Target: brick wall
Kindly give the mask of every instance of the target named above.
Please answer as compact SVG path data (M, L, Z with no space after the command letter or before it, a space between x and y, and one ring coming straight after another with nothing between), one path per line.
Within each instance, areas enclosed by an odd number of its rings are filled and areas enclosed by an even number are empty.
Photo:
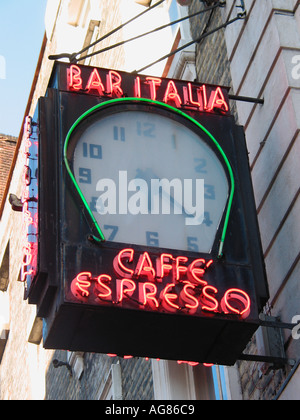
M232 81L230 69L230 64L228 58L226 44L224 34L224 30L222 29L207 37L196 44L196 58L195 58L197 78L199 82L222 85L225 86L232 87ZM197 39L204 34L218 27L223 24L223 22L220 8L218 8L195 17L191 19L191 32L193 39ZM197 0L194 0L190 7L190 14L206 9L205 6ZM237 118L235 102L230 101L231 112Z
M1 204L10 168L14 153L16 145L17 139L14 137L2 134L0 134L0 204Z
M120 364L121 370L121 387L123 400L150 400L154 399L151 362L141 358L125 359L98 354L85 353L83 357L83 365L84 369L81 378L75 376L71 377L68 369L64 366L55 369L52 362L55 359L63 362L67 362L67 352L63 351L56 351L53 355L46 374L46 400L96 400L100 398L101 391L104 387L109 376L112 364Z
M243 400L265 400L269 401L273 399L277 393L288 372L288 368L289 367L277 370L272 369L272 365L268 365L257 362L239 362L237 363L239 370L243 395ZM254 335L251 342L248 345L245 353L250 354L257 354L257 349L256 336ZM270 368L270 370L265 370L266 368Z

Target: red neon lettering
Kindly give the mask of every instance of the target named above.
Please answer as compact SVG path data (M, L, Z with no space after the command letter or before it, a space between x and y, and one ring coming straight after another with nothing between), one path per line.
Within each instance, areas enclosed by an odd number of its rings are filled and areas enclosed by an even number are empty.
M28 210L29 205L27 201L23 204L23 211L24 223L27 229L30 225L34 225L34 221L33 220L32 215L29 209Z
M180 108L182 104L182 101L178 93L178 91L174 82L175 81L170 81L168 84L165 95L163 100L166 104L167 103L171 101L175 102L176 106L176 107Z
M117 285L118 303L119 303L123 301L123 298L127 298L131 297L136 289L136 285L134 281L133 280L125 279L120 280L122 281L117 281Z
M229 108L226 102L221 88L219 87L218 87L215 92L212 93L210 101L209 111L213 110L216 108L226 112L228 112Z
M138 263L136 267L135 274L138 278L141 277L145 277L150 281L154 281L156 273L153 267L152 262L148 253L144 252L145 253L140 256Z
M141 82L140 77L136 77L134 84L134 97L139 98L141 98Z
M99 95L102 96L103 96L105 89L97 69L94 69L90 76L89 80L86 87L86 89L90 94L90 91L94 90L98 91Z
M23 248L23 266L26 266L31 264L33 257L32 252L31 245L30 243L26 243Z
M203 109L206 110L207 110L208 106L207 92L206 85L203 85L201 88L201 89L203 93Z
M193 295L189 293L188 289L190 288L193 290L197 287L191 284L186 284L180 294L180 296L181 300L185 303L185 307L189 309L189 313L192 314L196 312L199 306L199 303L197 299Z
M139 299L143 304L145 306L149 305L151 309L156 310L159 306L159 304L155 296L156 296L157 292L157 288L155 284L151 283L141 283L139 286L139 290L140 294Z
M203 259L195 259L188 268L188 278L190 282L199 285L204 286L208 285L206 284L208 283L201 278L205 273L205 268L203 268L204 263L205 265L205 260ZM195 266L200 265L202 266L202 268L198 267Z
M121 75L115 71L109 71L109 73L107 77L107 91L110 96L119 98L125 96L121 87L122 79Z
M20 282L24 283L26 281L26 277L29 276L33 275L34 274L34 270L32 269L28 270L30 271L23 272Z
M202 303L205 304L202 306L202 310L213 312L216 312L218 308L219 305L217 300L212 296L209 293L209 291L214 292L212 293L217 294L219 290L212 286L205 286L202 291L202 294L200 298Z
M68 86L70 90L73 90L78 91L82 89L82 85L81 70L78 66L74 65L72 65L68 71Z
M242 319L246 319L250 314L251 301L249 295L245 292L239 289L234 288L227 290L221 302L221 307L224 313L227 314L231 312L240 315ZM232 305L235 304L235 306Z
M207 269L213 264L213 260L209 260L207 264L206 265L206 269Z
M132 278L134 274L134 270L128 268L124 266L122 260L127 260L128 263L133 263L134 251L133 249L124 249L114 258L113 265L116 274L122 278Z
M176 304L171 301L177 299L177 295L176 294L168 293L169 289L170 289L176 286L173 284L168 284L163 290L161 293L160 297L162 301L162 306L167 310L173 312L175 312L181 308Z
M188 83L188 98L189 104L193 105L200 108L201 107L201 103L199 102L194 101L193 99L192 84L190 83ZM197 90L198 98L199 101L199 87Z
M26 132L26 136L28 139L31 135L32 133L32 117L28 116L26 116L24 126L24 132Z
M172 255L170 254L161 254L160 258L157 259L157 276L159 280L157 281L161 281L161 279L169 274L169 273L172 269L173 268L171 264L165 264L164 261L165 259L172 260L174 259Z
M185 263L189 260L187 259L189 258L180 256L176 258L175 273L175 277L176 281L180 281L181 276L185 276L188 270L189 269L185 266L180 266L180 262Z
M158 78L152 77L147 77L146 79L146 83L150 85L150 96L151 100L156 100L157 96L157 89L160 85L161 87L162 80Z
M77 275L77 276L73 281L71 285L71 290L74 296L81 298L85 298L89 297L90 293L88 289L91 287L91 280L90 282L91 276L92 276L90 272L82 272Z
M177 361L177 364L181 365L182 364L187 364L193 367L198 365L201 363L197 362L181 361Z
M102 293L98 293L97 296L102 300L107 300L111 301L112 290L104 283L110 283L112 279L109 275L100 275L97 280L98 282L98 286L100 286L100 291L101 289Z

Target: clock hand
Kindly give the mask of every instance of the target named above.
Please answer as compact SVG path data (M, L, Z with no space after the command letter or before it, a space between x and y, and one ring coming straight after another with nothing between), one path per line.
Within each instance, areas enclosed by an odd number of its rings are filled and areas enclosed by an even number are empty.
M158 214L160 203L163 199L169 201L169 206L165 208L171 212L171 204L174 210L174 214L183 215L187 221L190 218L197 218L200 224L204 216L197 214L197 210L192 207L192 211L187 211L185 204L187 204L182 202L182 184L180 179L173 180L173 189L176 195L176 181L180 183L181 185L177 184L180 189L180 193L176 196L180 198L176 200L174 197L174 194L171 194L171 185L172 181L166 181L170 184L168 190L165 189L161 179L154 173L152 169L147 168L146 170L137 169L136 173L137 173L136 177L140 177L147 181L149 194L148 195L148 208L149 212L153 213ZM154 204L153 201L154 197L157 197L159 194L162 199ZM154 188L153 184L154 180L159 181Z

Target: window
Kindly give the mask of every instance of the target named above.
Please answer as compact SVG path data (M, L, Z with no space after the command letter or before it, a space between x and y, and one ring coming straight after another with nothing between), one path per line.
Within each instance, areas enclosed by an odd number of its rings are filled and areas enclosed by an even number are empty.
M215 393L216 400L228 400L227 388L225 374L225 370L224 366L213 366L212 369L213 380Z
M191 45L168 59L163 75L165 77L193 81L196 79L195 59L195 45ZM190 21L188 19L178 24L172 26L173 44L170 50L173 51L185 44L189 43L192 39L190 29ZM188 7L179 6L176 0L168 0L168 4L167 4L170 21L173 21L188 16L189 11Z
M230 399L227 389L226 368L220 366L206 367L201 364L193 367L185 363L178 364L176 361L158 361L152 360L152 367L154 388L155 400L226 400Z
M111 367L109 372L103 383L99 386L98 394L96 399L101 400L123 400L122 393L122 385L121 368L120 364L113 364Z

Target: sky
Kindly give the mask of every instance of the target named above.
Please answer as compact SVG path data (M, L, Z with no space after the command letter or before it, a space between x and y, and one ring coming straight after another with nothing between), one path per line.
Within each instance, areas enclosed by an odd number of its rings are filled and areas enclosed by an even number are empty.
M20 131L37 63L43 39L45 29L44 18L46 8L47 0L0 0L0 133L9 135L18 136Z

